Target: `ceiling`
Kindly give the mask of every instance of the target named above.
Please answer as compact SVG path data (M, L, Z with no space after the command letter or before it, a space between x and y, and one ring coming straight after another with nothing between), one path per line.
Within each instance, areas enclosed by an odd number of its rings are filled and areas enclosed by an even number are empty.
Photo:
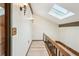
M38 15L42 17L47 18L49 20L58 24L62 24L72 22L79 21L79 3L56 3L59 5L65 8L74 13L75 13L75 15L64 19L63 20L59 20L59 19L48 14L48 12L49 12L51 8L55 3L32 3L31 5L33 10L33 14Z

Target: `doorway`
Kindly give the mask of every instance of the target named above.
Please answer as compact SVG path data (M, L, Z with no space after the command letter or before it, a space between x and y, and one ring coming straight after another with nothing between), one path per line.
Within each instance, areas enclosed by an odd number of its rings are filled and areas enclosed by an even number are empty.
M5 56L11 56L11 38L10 40L11 34L11 30L10 32L11 28L11 20L10 22L11 18L11 15L10 17L11 13L11 4L9 3L5 3Z
M10 4L8 3L0 3L0 56L10 56L11 54L11 53L10 49L11 51L10 46L11 46L10 43L11 43L10 38L10 26L11 28L10 23Z

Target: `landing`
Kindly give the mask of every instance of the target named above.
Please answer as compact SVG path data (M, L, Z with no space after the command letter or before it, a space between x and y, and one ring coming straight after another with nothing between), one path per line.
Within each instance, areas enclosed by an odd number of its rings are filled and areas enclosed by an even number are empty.
M45 43L42 41L32 41L32 43L27 55L28 56L49 56L45 46Z

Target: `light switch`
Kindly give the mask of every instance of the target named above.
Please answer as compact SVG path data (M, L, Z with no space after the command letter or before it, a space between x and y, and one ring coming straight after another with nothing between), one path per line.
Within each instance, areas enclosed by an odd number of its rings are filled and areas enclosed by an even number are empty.
M12 30L12 36L16 35L17 34L17 30L16 27L13 27Z

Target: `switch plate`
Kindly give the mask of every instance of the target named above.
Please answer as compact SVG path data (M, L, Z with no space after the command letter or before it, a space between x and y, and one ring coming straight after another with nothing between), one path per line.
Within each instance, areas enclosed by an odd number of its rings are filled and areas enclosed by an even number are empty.
M16 35L17 31L16 27L13 27L12 30L12 36Z

